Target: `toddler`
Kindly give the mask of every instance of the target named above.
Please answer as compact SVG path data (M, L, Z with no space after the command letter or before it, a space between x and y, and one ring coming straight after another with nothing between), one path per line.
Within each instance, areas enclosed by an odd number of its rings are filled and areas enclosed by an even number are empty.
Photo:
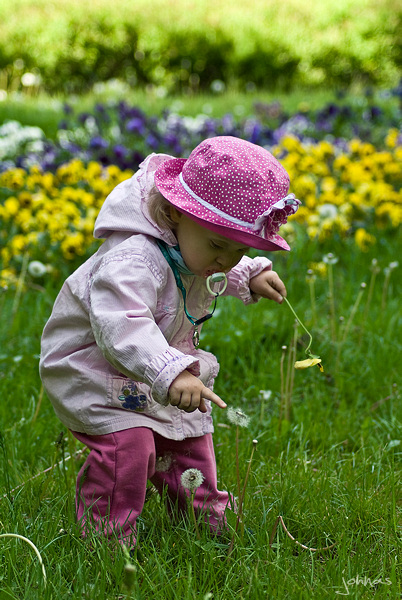
M250 247L265 251L290 250L286 242L277 234L279 228L297 209L300 202L288 193L289 179L285 170L267 150L237 138L224 136L207 139L197 146L187 159L160 154L150 154L133 177L117 186L105 201L95 224L94 237L106 239L98 251L65 281L43 333L40 366L42 381L59 419L91 451L77 477L76 499L77 513L85 534L90 526L131 546L135 543L136 519L143 509L148 479L162 494L163 488L180 509L186 506L186 492L181 485L181 474L189 468L199 469L205 478L193 497L196 510L201 511L212 530L220 531L230 499L228 493L218 490L212 435L211 403L225 409L226 404L212 389L219 367L215 356L197 347L202 323L211 316L210 307L227 283L224 294L238 297L247 305L264 297L280 303L287 289L266 257L250 258L245 256Z

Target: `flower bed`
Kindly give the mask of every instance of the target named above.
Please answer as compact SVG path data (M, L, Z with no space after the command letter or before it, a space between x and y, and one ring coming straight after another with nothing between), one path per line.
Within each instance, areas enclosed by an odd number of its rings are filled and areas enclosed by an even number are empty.
M38 136L38 130L30 128L28 138L23 136L23 127L8 124L8 131L16 133L13 146L14 157L9 156L3 164L8 167L0 176L0 202L2 285L15 283L26 261L41 261L57 269L70 270L97 247L92 235L94 222L103 200L119 182L130 177L144 157L151 151L185 155L201 140L212 135L235 135L267 147L278 157L290 174L291 189L302 202L300 209L281 230L292 243L308 238L321 243L331 237L340 239L353 238L360 249L366 252L376 241L376 231L396 231L402 221L402 195L400 189L402 177L402 138L395 124L397 113L362 108L359 120L356 109L328 106L314 114L285 115L277 106L257 106L258 115L239 121L229 114L221 119L213 119L204 115L192 119L167 112L159 118L146 116L137 108L120 103L108 108L98 105L93 115L65 115L69 118L61 125L57 143ZM348 140L345 133L360 135Z

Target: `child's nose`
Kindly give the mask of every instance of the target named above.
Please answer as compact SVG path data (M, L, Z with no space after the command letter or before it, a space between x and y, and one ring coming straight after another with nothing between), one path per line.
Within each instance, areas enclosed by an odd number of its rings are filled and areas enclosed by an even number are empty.
M221 254L216 260L219 265L224 269L233 266L234 259L232 255L228 254Z

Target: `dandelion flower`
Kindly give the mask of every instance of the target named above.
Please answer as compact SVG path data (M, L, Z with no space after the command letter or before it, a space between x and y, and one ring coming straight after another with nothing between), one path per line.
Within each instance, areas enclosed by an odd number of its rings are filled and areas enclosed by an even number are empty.
M338 262L338 258L332 253L327 253L323 258L323 262L327 264L332 265L336 264Z
M317 365L322 373L324 370L319 357L314 357L316 358L310 358L300 361L296 361L294 365L295 370L296 369L304 369Z
M191 492L193 492L201 486L204 480L204 476L202 472L195 468L190 468L183 472L181 476L181 483L183 487Z
M47 273L48 269L47 268L42 262L38 261L31 261L28 266L28 271L31 276L35 278L38 278L43 276Z
M249 424L250 418L239 408L236 409L231 407L229 409L228 407L227 415L230 422L235 425L238 426L247 428Z

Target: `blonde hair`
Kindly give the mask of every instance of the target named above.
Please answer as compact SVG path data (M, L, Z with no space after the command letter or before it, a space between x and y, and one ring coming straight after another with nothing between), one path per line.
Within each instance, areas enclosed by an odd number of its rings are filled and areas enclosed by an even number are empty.
M151 217L160 228L167 228L171 230L175 228L176 224L173 220L171 214L172 206L154 185L149 192L148 197L148 210Z

